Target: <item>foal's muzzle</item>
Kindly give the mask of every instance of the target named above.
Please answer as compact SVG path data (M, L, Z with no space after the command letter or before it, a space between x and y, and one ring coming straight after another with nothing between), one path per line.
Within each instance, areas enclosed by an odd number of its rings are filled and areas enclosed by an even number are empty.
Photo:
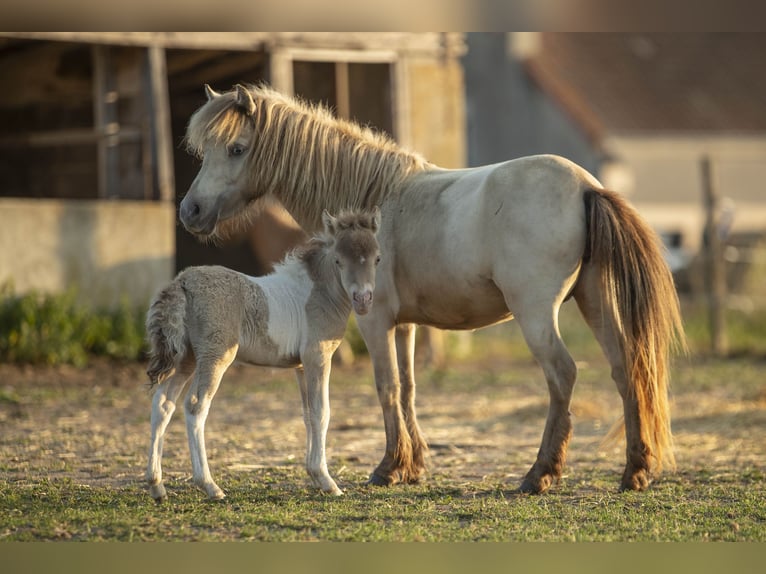
M361 315L367 314L371 310L373 299L373 293L370 289L365 291L354 292L352 298L352 305L356 314Z

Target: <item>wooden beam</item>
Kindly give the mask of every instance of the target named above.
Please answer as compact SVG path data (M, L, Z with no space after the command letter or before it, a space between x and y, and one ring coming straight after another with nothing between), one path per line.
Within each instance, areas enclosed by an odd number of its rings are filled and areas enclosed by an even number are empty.
M137 128L120 126L118 131L110 132L88 128L67 129L63 130L31 132L6 136L0 136L0 148L27 147L45 147L94 145L106 137L116 138L119 143L131 143L141 141L141 132Z
M159 197L162 201L175 201L175 185L173 163L173 150L169 95L168 90L166 58L165 49L160 47L148 47L148 68L150 103L150 120L151 124L153 156L156 162Z
M347 62L335 62L336 101L337 113L339 117L348 120L351 118L350 102L349 66Z
M287 95L294 95L294 90L293 61L288 52L288 51L280 49L274 49L270 51L269 68L269 80L272 86L277 90Z
M93 67L93 96L95 127L100 136L97 141L98 157L97 161L98 177L98 198L119 197L120 192L119 161L119 140L117 136L119 129L117 114L118 93L115 87L115 81L111 62L110 47L98 45L92 47Z

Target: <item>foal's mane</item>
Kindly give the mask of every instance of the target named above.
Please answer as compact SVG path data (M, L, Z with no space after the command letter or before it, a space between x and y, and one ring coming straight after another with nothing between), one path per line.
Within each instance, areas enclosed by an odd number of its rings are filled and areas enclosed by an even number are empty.
M312 229L319 229L322 210L360 209L380 205L385 197L396 191L403 180L413 173L433 167L423 157L402 147L386 135L351 122L335 118L327 108L284 95L264 85L247 87L256 106L251 116L238 105L236 89L209 100L191 116L185 139L187 147L191 153L201 156L208 145L231 145L250 122L254 130L253 143L247 151L254 199L268 194L278 198L293 214L299 214Z

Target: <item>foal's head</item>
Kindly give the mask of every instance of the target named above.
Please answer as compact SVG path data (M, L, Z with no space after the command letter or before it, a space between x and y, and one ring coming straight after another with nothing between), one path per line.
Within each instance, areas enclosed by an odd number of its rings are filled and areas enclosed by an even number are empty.
M325 231L334 241L332 248L334 263L339 270L341 283L351 301L354 310L359 316L368 313L372 305L375 282L376 268L380 260L380 251L376 236L380 222L380 210L376 206L372 212L346 212L334 217L325 210L322 215Z

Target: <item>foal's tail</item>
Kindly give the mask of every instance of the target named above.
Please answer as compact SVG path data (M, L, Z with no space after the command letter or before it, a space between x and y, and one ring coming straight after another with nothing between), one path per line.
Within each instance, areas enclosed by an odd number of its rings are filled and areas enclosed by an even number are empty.
M187 348L187 337L185 325L186 305L186 298L185 293L179 281L175 280L159 292L151 304L146 318L146 331L150 349L150 355L147 373L150 379L150 386L161 383L174 374L180 362L186 354Z
M622 197L613 192L597 189L586 190L584 197L586 216L587 236L584 260L592 262L600 268L602 300L616 319L621 340L629 390L637 400L641 425L641 439L646 447L648 460L653 460L657 471L661 470L663 463L674 466L668 397L669 352L675 347L685 348L685 344L678 299L670 270L663 257L660 239L652 229Z

